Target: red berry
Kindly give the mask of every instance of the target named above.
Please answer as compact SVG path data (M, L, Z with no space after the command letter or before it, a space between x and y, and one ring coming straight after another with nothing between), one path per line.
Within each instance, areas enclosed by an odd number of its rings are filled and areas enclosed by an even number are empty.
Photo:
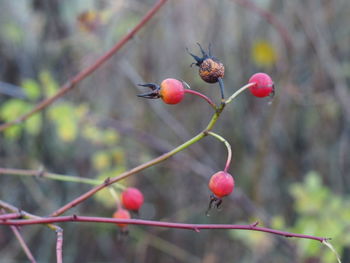
M159 94L163 101L168 104L176 104L182 101L183 98L185 93L185 89L182 82L178 80L170 78L163 80L161 84L160 85L160 89Z
M129 219L131 218L130 214L127 210L120 208L113 214L113 218L120 219ZM118 226L124 228L128 225L127 224L119 223L117 223Z
M256 73L249 79L249 83L254 83L256 84L250 87L249 88L252 94L257 97L264 97L269 96L269 95L274 93L274 84L270 76L264 73Z
M144 201L144 198L142 193L136 188L130 187L123 191L121 197L122 203L125 208L129 210L136 211L138 211L142 205Z
M209 185L209 189L213 192L216 197L221 198L228 195L233 191L235 183L233 178L229 173L222 171L220 171L216 173L210 178Z

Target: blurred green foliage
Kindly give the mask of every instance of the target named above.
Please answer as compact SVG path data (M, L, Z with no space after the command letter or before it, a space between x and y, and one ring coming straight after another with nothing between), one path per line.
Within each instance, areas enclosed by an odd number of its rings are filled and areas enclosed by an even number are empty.
M320 175L316 172L312 171L305 175L304 183L295 183L291 185L290 192L294 199L294 206L298 216L292 227L289 227L289 231L331 238L330 242L341 255L344 251L344 249L350 245L350 196L343 197L333 192L323 184ZM334 262L335 258L332 252L319 244L310 240L300 240L297 244L301 255L306 258L318 258L320 262Z

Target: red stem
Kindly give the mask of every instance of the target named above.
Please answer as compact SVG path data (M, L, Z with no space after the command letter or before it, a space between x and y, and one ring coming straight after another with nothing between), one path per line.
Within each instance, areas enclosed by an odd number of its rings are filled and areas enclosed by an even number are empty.
M14 226L12 225L10 226L15 235L21 246L27 257L31 263L35 263L37 262L34 257L24 240L19 231L17 226Z
M42 110L50 105L55 101L61 97L76 86L80 82L96 70L116 53L144 26L155 14L160 8L167 0L158 0L156 4L152 8L132 30L127 34L106 53L102 56L94 63L90 66L84 69L79 73L75 76L66 82L56 94L51 97L44 100L38 104L29 112L19 117L15 120L0 125L0 132L11 126L19 123L27 119L36 113Z
M210 98L203 94L199 92L189 89L185 89L185 93L189 93L195 95L196 95L207 101L214 109L216 109L216 105L215 104Z
M0 215L0 220L14 219L19 218L22 216L20 213L10 213L6 214Z
M258 227L256 223L249 225L220 224L192 224L180 223L166 222L146 220L136 219L119 219L111 218L97 217L79 216L74 215L70 216L52 217L36 219L10 220L0 222L0 225L24 225L43 224L63 222L83 222L106 223L111 223L115 224L119 223L126 224L143 225L148 226L169 228L193 230L197 232L202 229L230 229L245 230L258 231L277 235L287 237L291 237L316 240L322 242L328 240L328 238L319 237L308 235L286 232L263 227Z
M62 255L63 251L63 231L62 229L55 231L57 232L56 249L56 257L57 263L63 263L63 259Z

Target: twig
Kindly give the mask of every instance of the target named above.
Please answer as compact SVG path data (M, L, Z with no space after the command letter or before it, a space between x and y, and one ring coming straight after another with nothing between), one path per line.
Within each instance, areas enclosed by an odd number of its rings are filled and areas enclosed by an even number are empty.
M189 89L185 89L185 93L189 93L200 97L205 100L215 109L216 109L216 105L215 104L210 98L203 94L199 92Z
M22 248L30 262L35 263L36 263L36 260L35 260L33 255L28 247L25 242L19 231L17 226L15 226L11 225L10 227L20 244ZM4 208L2 208L0 212L0 220L4 220L16 218L21 217L21 214L19 213L15 213L5 214L6 212Z
M158 0L157 2L151 9L131 31L127 34L106 53L90 66L84 69L79 73L75 76L66 82L56 94L44 100L38 104L29 112L19 117L15 120L0 125L0 131L2 131L9 127L22 122L50 105L65 94L72 89L76 87L76 85L96 70L103 64L108 60L115 54L143 27L156 13L167 0Z
M65 222L85 222L102 223L125 224L140 225L166 228L185 229L192 230L196 232L205 229L224 229L247 230L263 232L281 236L286 237L292 237L304 239L309 239L318 241L323 243L329 239L327 238L314 236L294 233L277 230L263 227L260 227L255 224L244 225L226 224L193 224L181 223L167 222L147 220L135 219L120 219L100 217L93 217L72 215L70 216L50 217L37 219L15 220L11 220L0 222L0 225L26 225L43 224Z
M10 227L14 233L22 248L30 262L35 263L36 263L36 261L34 257L24 240L19 231L17 226L15 226L11 225Z
M22 216L21 213L10 213L6 214L0 215L0 220L4 220L13 219L20 218Z
M83 194L78 197L52 213L51 216L58 216L89 198L99 191L110 185L128 177L141 171L147 168L155 165L161 162L166 160L177 153L185 149L206 136L207 136L208 132L213 128L225 106L225 104L221 104L212 117L210 121L205 130L201 132L189 140L177 147L170 151L136 167L117 176L112 178L107 178L104 183L100 185L93 188L87 192Z
M99 180L95 179L80 177L76 176L64 175L52 173L47 172L39 169L40 170L28 170L22 169L4 168L0 168L0 174L9 175L31 176L37 176L41 178L45 178L55 180L67 182L71 182L88 184L93 185L98 185L103 183L103 180ZM126 187L120 184L115 184L115 187L119 189L120 190L124 190L125 188Z
M63 261L62 255L63 251L63 229L59 229L55 232L57 233L56 246L56 255L57 263L62 263Z
M46 226L55 231L56 231L57 235L57 241L56 245L57 255L57 263L62 263L62 254L63 234L63 229L53 224L48 223L50 224L46 224ZM30 218L27 220L38 220L42 219L42 218L24 211L19 209L16 207L4 201L0 200L0 207L8 211L21 214L21 216L25 218ZM58 248L61 248L61 255L59 258ZM1 222L7 222L5 221L0 221ZM12 225L14 224L9 224Z
M4 209L13 213L20 213L23 218L34 219L39 219L42 217L37 216L22 210L2 200L0 200L0 207ZM50 225L46 225L51 229L57 231L58 228L59 230L59 227L54 225L48 224Z
M254 83L249 83L239 89L228 98L225 103L228 104L241 93L250 87L256 84Z

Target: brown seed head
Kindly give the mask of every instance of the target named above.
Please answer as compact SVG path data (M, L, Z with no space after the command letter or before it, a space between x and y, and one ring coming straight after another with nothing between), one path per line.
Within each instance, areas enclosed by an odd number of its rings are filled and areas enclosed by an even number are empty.
M211 83L216 83L218 80L218 78L223 78L224 76L224 65L220 62L216 60L211 58L207 58L200 64L199 69L199 74L202 79L206 82Z

